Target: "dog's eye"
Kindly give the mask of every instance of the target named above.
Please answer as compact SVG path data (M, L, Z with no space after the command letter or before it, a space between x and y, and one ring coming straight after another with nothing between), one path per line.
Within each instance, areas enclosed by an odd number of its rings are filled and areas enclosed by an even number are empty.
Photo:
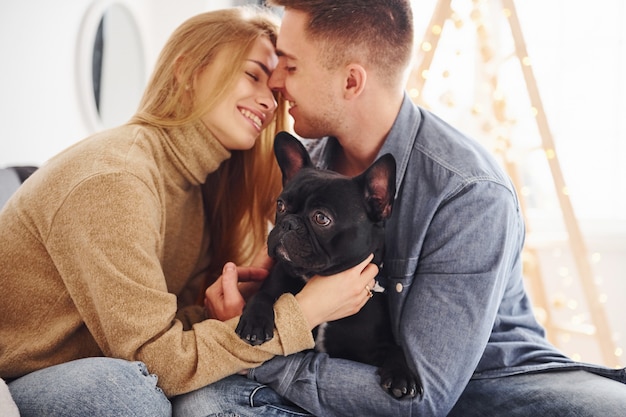
M286 207L285 203L281 200L277 200L276 212L281 213L285 212L286 208Z
M331 223L331 219L323 213L318 211L313 215L313 219L317 225L326 226Z

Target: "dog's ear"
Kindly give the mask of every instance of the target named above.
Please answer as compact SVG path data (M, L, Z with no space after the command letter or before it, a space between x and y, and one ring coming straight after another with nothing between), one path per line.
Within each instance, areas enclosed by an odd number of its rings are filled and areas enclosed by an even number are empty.
M299 171L303 168L309 167L313 167L313 164L308 153L302 143L296 138L290 134L284 131L278 133L274 140L274 152L283 176L283 187Z
M396 187L396 165L395 158L390 154L385 154L377 160L362 174L354 178L363 186L364 197L370 218L376 222L384 220L391 216L393 202L395 197Z

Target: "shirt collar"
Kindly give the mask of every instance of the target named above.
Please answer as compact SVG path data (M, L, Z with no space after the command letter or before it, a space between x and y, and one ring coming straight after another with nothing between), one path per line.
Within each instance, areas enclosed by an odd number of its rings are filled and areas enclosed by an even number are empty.
M418 108L409 97L407 93L405 93L401 108L391 129L384 143L379 152L377 158L385 154L389 153L393 155L396 161L396 190L400 190L400 187L407 168L412 148L413 148L422 119L421 113Z

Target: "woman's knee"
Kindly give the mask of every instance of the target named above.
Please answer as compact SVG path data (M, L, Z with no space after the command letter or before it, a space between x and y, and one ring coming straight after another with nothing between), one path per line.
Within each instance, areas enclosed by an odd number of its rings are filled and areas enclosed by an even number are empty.
M38 370L9 383L9 388L22 417L51 415L60 416L92 415L105 416L127 415L132 416L171 416L171 406L168 399L157 385L157 377L150 374L143 363L110 358L86 358Z

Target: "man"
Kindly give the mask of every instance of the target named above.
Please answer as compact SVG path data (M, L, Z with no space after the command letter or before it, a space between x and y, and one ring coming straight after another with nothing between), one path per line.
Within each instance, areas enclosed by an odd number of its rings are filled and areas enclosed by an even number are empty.
M268 3L285 7L278 43L279 64L270 80L270 86L290 100L295 132L303 138L325 138L307 143L317 165L351 176L362 173L379 155L391 152L398 162L397 194L391 219L387 223L386 257L380 276L390 299L394 334L404 349L410 365L420 374L425 394L410 400L395 400L380 388L375 368L310 352L276 358L249 372L248 379L230 377L207 389L204 400L217 403L220 393L236 392L251 405L222 404L220 410L242 415L301 415L281 399L289 400L315 416L497 416L622 415L626 409L626 372L573 362L550 344L535 317L523 286L521 254L524 240L524 225L517 197L509 179L485 149L430 113L414 105L403 91L413 46L412 14L408 0L275 0ZM255 397L253 389L263 394Z

